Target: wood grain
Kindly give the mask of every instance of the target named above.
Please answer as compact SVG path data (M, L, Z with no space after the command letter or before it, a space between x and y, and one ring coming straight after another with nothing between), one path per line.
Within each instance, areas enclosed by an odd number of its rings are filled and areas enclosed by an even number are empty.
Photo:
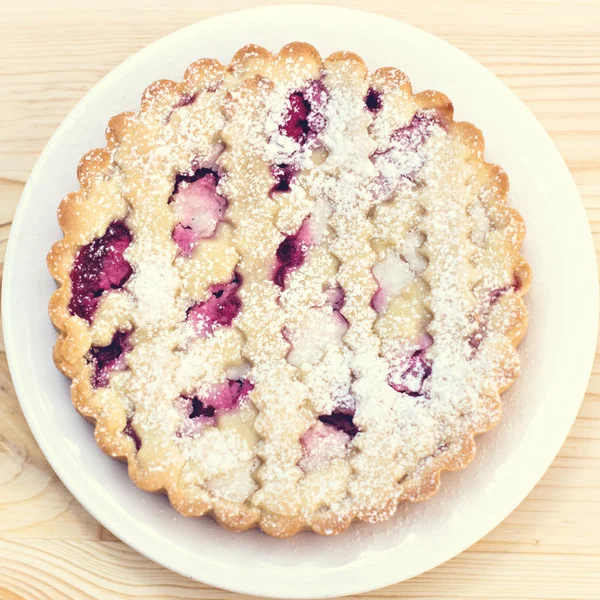
M217 4L208 1L108 0L93 3L76 0L20 0L12 3L0 2L0 262L3 257L14 209L31 169L52 132L88 89L125 58L158 38L192 22L230 10L275 2L223 0ZM519 95L548 130L568 164L582 196L593 231L597 254L600 250L600 2L596 0L418 0L351 0L330 3L371 10L410 22L448 40L487 66ZM39 450L25 422L14 393L2 347L0 351L0 599L115 598L164 598L231 599L236 595L197 584L152 563L117 540L86 513L56 477ZM458 557L419 578L359 597L384 598L532 600L600 598L600 359L597 355L586 398L568 440L546 475L517 510L485 538Z

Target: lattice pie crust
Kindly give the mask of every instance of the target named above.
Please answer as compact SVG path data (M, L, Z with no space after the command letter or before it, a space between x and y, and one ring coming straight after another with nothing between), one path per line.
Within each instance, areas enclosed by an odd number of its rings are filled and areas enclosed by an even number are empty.
M439 488L441 470L462 469L475 452L474 436L491 428L501 418L501 395L519 374L517 347L526 329L526 313L522 297L530 285L530 268L519 252L525 225L517 212L506 206L508 179L500 168L483 161L483 136L472 124L454 121L451 102L440 92L413 93L408 78L393 67L369 73L360 56L340 51L323 60L312 46L293 42L274 55L256 45L242 48L227 67L214 60L199 60L188 68L182 82L156 81L144 91L140 112L115 115L106 130L107 147L86 153L77 169L81 188L63 199L57 215L65 237L50 250L48 268L60 286L50 301L50 315L59 333L53 356L59 369L72 380L72 400L79 413L95 424L95 440L106 454L127 462L130 478L143 490L167 493L172 505L184 515L211 515L226 527L240 531L256 525L272 536L288 536L307 528L323 534L339 533L354 519L376 522L391 517L400 501L426 500Z

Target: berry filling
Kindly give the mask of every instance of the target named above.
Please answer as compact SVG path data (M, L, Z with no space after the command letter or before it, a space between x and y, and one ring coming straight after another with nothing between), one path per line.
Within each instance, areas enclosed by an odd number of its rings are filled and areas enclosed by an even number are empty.
M274 269L273 280L280 288L285 289L285 278L289 272L299 267L304 263L306 254L313 243L313 238L308 218L307 217L296 234L286 237L279 246L276 252L275 271Z
M396 391L415 397L426 395L424 388L425 381L430 377L432 370L431 361L427 355L427 351L433 342L431 337L425 333L420 340L420 348L410 354L399 357L391 366L388 376L388 384Z
M307 118L309 129L309 138L312 134L316 135L323 131L326 125L326 119L325 115L326 107L329 97L328 92L321 81L315 80L308 84L304 92L304 98L309 102L310 110Z
M376 113L381 109L382 105L381 92L377 91L370 87L367 94L365 97L365 104L367 108L370 112Z
M345 303L345 292L341 286L338 286L330 288L326 291L328 301L331 305L334 312L340 312L343 307Z
M312 81L303 90L292 93L289 97L289 106L285 115L283 123L280 127L280 132L291 138L301 145L315 138L324 128L326 124L325 111L328 95L321 81Z
M217 416L222 412L231 410L237 407L254 387L252 383L246 379L228 380L227 383L213 385L209 390L201 395L197 394L191 397L181 395L175 403L179 411L187 416L188 420L176 435L192 435L205 425L215 426Z
M289 192L291 188L291 181L296 172L296 168L292 165L283 163L284 164L278 164L271 167L271 172L276 181L275 185L271 188L271 193L276 192Z
M398 129L393 133L390 139L390 147L384 151L374 153L370 158L380 173L371 186L376 202L382 202L391 197L400 184L410 185L415 182L417 174L424 164L425 158L420 150L422 145L426 142L431 135L434 125L441 125L440 121L433 115L428 113L415 113L409 125Z
M226 199L216 193L216 189L219 179L216 173L208 169L198 169L193 175L177 175L174 191L169 201L179 221L173 230L172 237L179 247L180 255L189 256L200 240L214 237L218 224L223 220L227 205Z
M511 290L515 292L519 291L521 284L518 278L514 275L513 281L511 285L504 286L490 291L489 296L489 301L490 305L495 304L503 295Z
M488 296L488 303L483 308L478 319L479 324L475 331L469 336L468 341L469 344L473 350L477 350L486 335L487 322L492 306L498 302L502 296L512 290L512 291L516 292L520 289L521 283L517 277L515 276L512 284L491 290Z
M123 433L128 436L132 438L135 444L136 452L139 452L142 444L141 440L138 435L133 426L132 421L132 417L128 417L127 419L125 428L123 429Z
M349 414L345 412L338 412L334 411L331 415L323 415L319 416L319 421L338 431L342 431L352 439L358 432L358 428L353 421L353 414Z
M109 345L102 347L92 346L90 350L91 359L94 365L94 373L92 377L92 384L94 388L102 388L109 386L109 376L111 372L127 370L127 366L124 361L124 355L132 349L131 343L129 341L130 331L117 331L114 335Z
M386 292L380 286L377 290L371 301L371 307L378 313L382 313L384 312L388 302L388 296Z
M320 81L312 81L303 89L292 93L288 98L288 106L283 117L283 121L279 128L280 133L290 138L303 147L308 142L314 142L318 135L326 126L325 109L329 95ZM298 170L298 166L286 162L276 164L271 166L271 172L275 182L270 192L289 192L291 188L291 183ZM292 154L296 154L295 150Z
M416 113L413 117L410 124L404 127L397 129L391 136L392 141L396 142L396 146L406 152L415 152L427 141L431 134L433 126L441 124L432 114L426 113Z
M197 94L190 94L186 95L183 95L179 101L174 105L173 104L173 109L175 109L183 107L188 106L194 103L197 97Z
M215 407L205 403L196 397L191 398L191 411L188 415L190 419L193 419L201 417L214 417L215 411Z
M113 222L108 228L103 236L94 240L79 250L70 273L72 294L68 307L71 313L80 317L90 323L100 301L100 297L106 290L119 289L127 282L133 271L129 263L124 259L124 253L132 241L131 235L125 224L121 222Z
M305 143L309 131L308 120L307 118L311 108L309 102L304 97L303 92L296 92L289 96L289 107L282 128L284 134L301 144Z
M196 335L203 338L209 336L219 327L231 326L232 321L238 314L241 308L242 302L238 294L242 281L241 275L236 272L231 282L213 285L210 289L210 296L208 300L196 304L188 309L186 319L192 326Z
M343 288L339 287L332 288L329 294L328 301L332 307L334 319L336 320L338 328L340 332L340 341L341 343L341 338L347 331L349 325L348 321L341 312L342 309L345 303L345 293Z
M319 417L318 421L304 433L300 440L303 454L298 464L300 468L307 472L326 467L333 459L346 457L349 442L358 430L353 424L349 426L346 418L339 420L334 420L334 424L330 424L323 421L323 417ZM349 434L344 428L349 429Z

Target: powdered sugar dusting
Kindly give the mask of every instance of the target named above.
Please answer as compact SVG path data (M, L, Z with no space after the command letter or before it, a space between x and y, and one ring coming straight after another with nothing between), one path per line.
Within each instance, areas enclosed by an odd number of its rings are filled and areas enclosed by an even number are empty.
M72 204L81 223L97 224L79 238L83 247L95 249L110 223L123 223L132 238L114 260L117 274L100 273L101 286L86 286L93 317L72 312L67 325L70 364L85 365L74 385L89 377L97 413L96 435L113 454L129 458L131 476L147 489L167 489L174 504L186 515L213 511L231 527L244 528L256 524L277 535L287 535L306 525L327 534L338 530L355 517L374 522L391 516L399 500L422 498L435 491L437 471L455 460L467 463L471 436L491 426L499 417L499 395L519 373L515 344L523 333L523 265L518 250L523 230L504 208L503 176L482 161L473 133L453 122L439 97L414 97L404 77L378 72L369 76L363 63L350 53L323 60L304 46L290 45L275 57L256 47L247 50L226 73L216 62L188 73L185 84L155 84L146 91L141 112L120 117L112 124L110 166ZM86 250L70 274L72 284L85 269ZM89 158L90 170L102 168L101 161Z

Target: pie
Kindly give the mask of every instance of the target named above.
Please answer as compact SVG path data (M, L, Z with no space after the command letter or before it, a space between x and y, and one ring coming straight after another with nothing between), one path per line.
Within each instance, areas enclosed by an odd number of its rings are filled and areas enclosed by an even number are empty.
M474 437L496 425L502 413L502 394L520 373L517 347L527 328L523 298L532 274L519 249L525 233L522 217L506 204L509 179L499 167L485 162L483 136L472 124L454 121L451 101L438 91L413 92L407 76L393 67L369 73L360 56L340 51L323 60L311 45L292 42L275 55L253 44L238 51L228 66L204 58L189 66L182 82L156 81L144 91L140 110L112 117L106 131L107 147L88 152L78 166L80 189L63 199L57 215L65 237L50 249L48 267L59 286L48 306L59 335L53 353L58 368L72 380L72 400L79 413L95 424L95 439L105 453L127 463L131 480L143 490L166 493L173 507L185 516L210 515L232 531L257 526L270 535L284 537L308 528L325 535L341 532L355 519L376 523L393 515L399 502L425 500L438 490L441 471L462 469L475 453Z

